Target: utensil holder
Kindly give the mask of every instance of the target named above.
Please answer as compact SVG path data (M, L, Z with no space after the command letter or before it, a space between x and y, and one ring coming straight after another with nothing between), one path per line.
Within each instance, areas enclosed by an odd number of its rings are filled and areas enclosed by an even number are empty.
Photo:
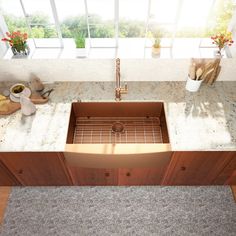
M186 90L190 91L191 92L197 92L199 89L203 80L192 80L188 75L186 86Z

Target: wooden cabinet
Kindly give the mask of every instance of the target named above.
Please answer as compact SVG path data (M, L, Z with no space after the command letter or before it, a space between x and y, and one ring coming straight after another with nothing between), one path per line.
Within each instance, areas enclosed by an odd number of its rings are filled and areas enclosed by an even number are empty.
M227 165L229 164L235 155L235 152L221 152L201 151L199 152L175 152L172 156L171 162L167 170L162 182L163 185L202 185L223 184L224 181L220 180L219 176Z
M236 185L236 152L234 152L233 157L227 166L223 169L219 175L215 180L214 183L217 184L222 185L220 184Z
M111 169L91 168L73 167L69 167L69 171L72 177L74 185L83 186L115 186L119 185L124 186L131 186L154 185L160 185L163 174L163 171L157 168L128 168L116 169L118 168Z
M117 185L118 181L118 174L117 176L118 171L115 169L109 169L91 168L73 167L69 167L69 171L72 177L72 178L74 185L85 186L110 186Z
M135 185L133 186L150 185L160 185L164 172L165 169L159 168L122 168L124 169L119 169L119 172L118 185L130 186Z
M72 158L67 158L66 166L63 153L49 152L16 152L0 153L0 186L12 186L16 185L35 186L66 186L74 184L80 186L115 186L119 185L123 186L160 185L221 185L225 184L236 185L236 152L212 152L208 151L194 152L184 152L174 152L171 157L171 154L158 156L149 159L145 157L142 160L143 165L135 166L137 163L132 160L125 166L111 166L112 160L106 165L106 160L99 165L89 166L83 166L84 159L86 159L86 163L93 164L93 157L88 157L77 160L77 155ZM92 160L87 163L87 158Z
M5 166L0 160L0 186L12 186L19 185L19 183L15 178Z
M66 168L64 164L63 157L63 153L49 152L13 152L9 153L0 153L0 158L3 163L21 184L27 186L57 186L70 185L71 181Z
M172 152L162 152L155 154L151 153L146 155L141 154L123 155L114 155L110 156L106 155L94 155L75 153L69 152L65 154L67 167L72 177L74 185L90 185L88 186L103 185L113 186L122 185L126 186L139 185L160 185L161 180L170 161Z

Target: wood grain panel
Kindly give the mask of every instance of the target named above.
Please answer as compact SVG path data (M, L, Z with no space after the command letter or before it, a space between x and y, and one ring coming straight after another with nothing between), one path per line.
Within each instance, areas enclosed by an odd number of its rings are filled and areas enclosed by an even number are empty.
M119 169L119 172L118 185L125 186L134 186L153 185L160 185L163 175L165 171L165 168L122 168L124 169Z
M235 154L234 152L218 152L202 151L200 152L175 152L172 156L171 162L167 170L162 182L163 185L206 185L219 184L217 178L221 172L230 162Z
M6 167L0 160L0 186L13 186L20 185L20 184L17 180Z
M231 186L232 193L235 201L236 203L236 185L232 185L234 186Z
M229 163L221 172L217 178L216 177L215 183L218 184L235 185L236 185L236 153L235 151L231 161Z
M83 186L112 186L117 185L118 181L118 171L115 169L107 169L89 168L69 167L69 170L71 174L74 185Z
M2 223L4 218L4 214L7 206L7 204L11 190L11 187L0 187L0 226Z
M230 177L229 177L225 183L227 185L236 185L236 169Z
M54 152L13 152L9 153L0 153L1 159L4 164L11 172L22 185L29 186L57 186L70 185L71 183L70 179L63 162L63 154Z

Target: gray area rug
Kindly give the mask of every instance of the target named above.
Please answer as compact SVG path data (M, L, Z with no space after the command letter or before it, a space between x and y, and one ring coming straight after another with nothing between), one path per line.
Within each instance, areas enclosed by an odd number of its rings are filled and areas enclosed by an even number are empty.
M43 236L52 235L69 236L80 235L84 236L89 235L148 235L166 235L170 236L175 235L198 235L217 235L221 236L236 235L236 205L229 187L36 187L32 188L28 187L15 187L11 193L3 224L0 235L3 236Z

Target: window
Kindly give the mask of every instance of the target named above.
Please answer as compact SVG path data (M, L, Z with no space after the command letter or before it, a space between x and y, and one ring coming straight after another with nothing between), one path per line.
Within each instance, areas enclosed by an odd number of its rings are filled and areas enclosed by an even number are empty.
M55 4L58 16L59 25L61 32L62 37L64 44L65 47L70 48L74 48L75 46L75 40L79 38L89 38L88 33L87 21L84 0L67 0L65 5L65 1L59 0L55 0ZM69 40L69 39L73 39L74 40Z
M35 46L38 47L60 47L60 43L57 30L56 31L55 21L55 17L54 19L52 8L49 0L31 1L33 0L21 0L22 8L26 18L26 20L30 28L30 35L33 39L34 37ZM49 39L51 40L44 40L45 38Z
M144 0L136 0L135 2L135 6L133 0L119 0L119 37L124 38L144 38L146 34L146 25L148 10L148 1Z
M75 39L79 37L85 39L87 44L92 48L98 48L123 47L124 51L131 47L144 48L150 48L152 44L151 38L153 29L158 28L162 31L162 35L161 46L171 48L174 44L179 43L179 38L208 38L215 33L227 29L228 24L234 9L235 0L135 0L34 0L0 0L0 6L1 12L10 31L17 30L28 32L33 41L36 48L45 47L62 47L66 45L71 47L75 47ZM200 47L210 47L210 40L203 40L198 43Z
M116 46L115 39L115 0L86 0L87 4L86 3L87 10L88 22L89 32L90 30L91 47L114 47Z

